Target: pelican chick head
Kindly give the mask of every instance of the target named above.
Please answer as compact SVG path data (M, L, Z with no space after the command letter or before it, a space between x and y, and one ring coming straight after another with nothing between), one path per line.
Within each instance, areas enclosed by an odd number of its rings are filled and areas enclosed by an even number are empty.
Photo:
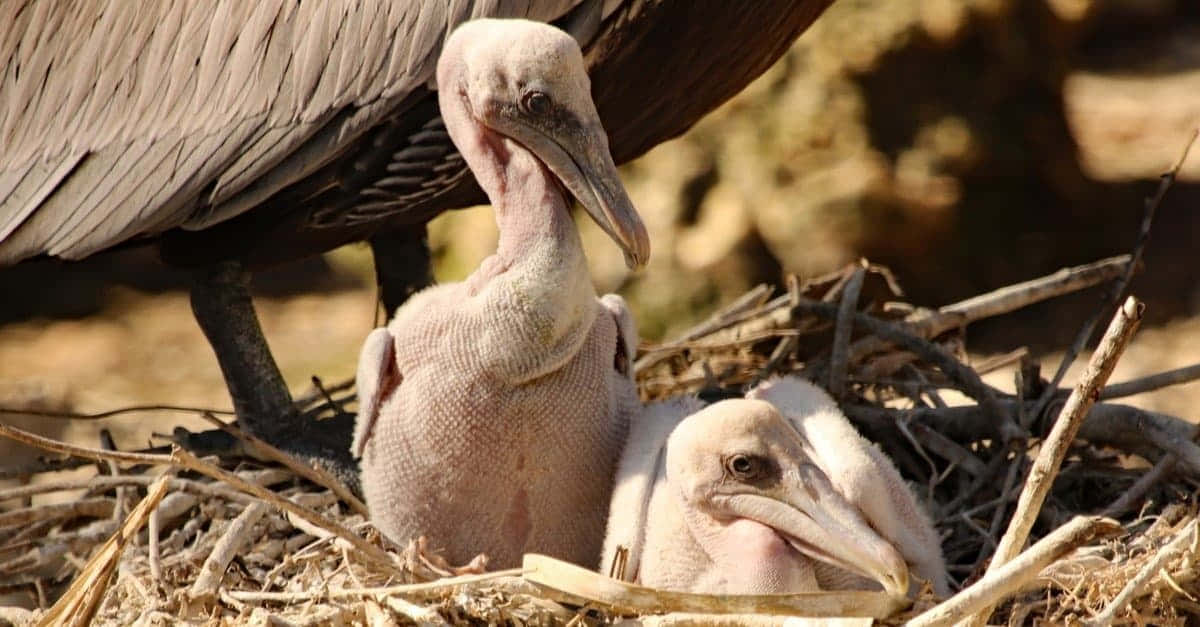
M629 267L641 267L647 262L650 251L648 233L625 191L609 151L607 137L591 96L590 84L580 48L570 35L550 25L531 21L482 19L464 23L449 36L437 69L439 100L450 134L485 187L504 187L504 180L484 182L486 168L472 162L474 154L489 153L503 161L506 151L498 138L509 138L535 155L623 250ZM464 137L460 127L469 124L487 132L477 133L475 142Z
M812 570L808 559L816 559L879 582L886 591L900 598L908 592L908 567L899 552L866 522L861 512L843 497L809 456L807 443L772 404L760 400L730 399L711 405L682 421L668 440L665 467L669 485L675 486L688 528L716 565L741 589L762 592L789 592L789 581L799 581Z

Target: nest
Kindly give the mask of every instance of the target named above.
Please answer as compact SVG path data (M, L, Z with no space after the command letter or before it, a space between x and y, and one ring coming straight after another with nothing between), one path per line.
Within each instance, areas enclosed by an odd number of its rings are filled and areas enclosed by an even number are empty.
M784 295L759 286L674 341L643 348L635 365L644 400L690 393L717 399L778 374L797 373L827 387L854 423L892 458L933 515L957 595L941 600L924 590L909 608L879 621L885 624L947 625L961 621L1000 623L1183 624L1198 616L1196 489L1200 468L1195 426L1180 419L1114 403L1116 398L1200 378L1200 365L1109 386L1106 380L1141 317L1142 307L1133 297L1118 303L1141 256L1148 220L1134 254L1076 267L931 311L898 302L901 292L887 270L864 262L809 282L790 281ZM364 505L338 481L228 426L253 455L200 459L177 447L167 454L88 449L48 440L0 424L0 434L97 464L92 477L53 480L0 491L0 502L57 492L83 495L65 503L32 505L0 513L0 588L33 595L42 610L0 609L1 622L146 625L185 622L235 624L597 624L630 617L643 623L778 624L789 611L820 615L833 599L856 603L853 596L812 596L812 602L760 597L737 599L663 593L626 586L551 560L534 558L521 569L482 573L481 563L451 566L418 541L394 547L366 521ZM962 332L968 325L1054 296L1108 285L1106 303L1084 327L1057 372L1047 380L1021 349L986 363L969 364ZM1063 388L1063 373L1105 320L1110 320L1080 381ZM1015 394L986 385L980 373L1005 365L1019 365ZM315 394L303 409L345 412L345 399ZM38 470L59 470L80 462L49 461ZM1149 217L1170 181L1165 177Z
M862 431L883 447L927 504L942 537L950 575L961 592L943 606L927 591L906 611L885 620L946 624L994 606L990 621L1011 623L1087 621L1180 624L1199 612L1195 563L1197 537L1194 426L1181 420L1112 403L1114 398L1200 377L1197 367L1104 387L1104 380L1141 313L1132 299L1119 307L1082 380L1071 391L1041 377L1021 351L971 367L963 353L963 330L969 323L1053 296L1125 279L1134 261L1125 256L1081 266L932 311L897 303L900 290L886 269L863 263L805 283L792 281L786 294L772 298L770 288L758 287L676 340L644 348L636 364L640 387L647 400L685 394L721 398L778 373L798 373L828 387ZM7 591L32 591L45 609L29 613L9 607L0 618L106 624L165 624L180 621L265 624L407 623L548 624L609 621L638 611L698 609L664 596L649 608L631 601L561 589L562 572L534 577L522 569L478 574L479 564L454 568L418 542L394 547L366 521L364 506L337 481L226 425L256 456L202 460L181 449L164 455L86 449L40 439L0 425L1 432L41 446L101 462L93 477L37 483L0 492L0 500L27 499L37 494L84 490L86 494L68 503L31 506L0 513L0 574ZM1033 546L1001 565L994 557L1014 517L1023 521ZM980 371L1020 363L1020 387L1014 396L982 383ZM1047 474L1029 471L1055 452L1062 463ZM1023 495L1039 490L1028 477L1041 477L1043 501L1030 506ZM327 393L311 400L331 412L345 410ZM774 607L749 607L767 625ZM952 391L968 400L955 406L944 398ZM1021 549L1027 540L1019 534L1008 542ZM644 619L670 623L672 614Z

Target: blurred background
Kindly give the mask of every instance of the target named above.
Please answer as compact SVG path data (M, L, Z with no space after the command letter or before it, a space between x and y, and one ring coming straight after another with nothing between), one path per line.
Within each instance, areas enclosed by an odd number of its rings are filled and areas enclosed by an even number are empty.
M579 220L598 291L619 291L631 301L646 341L669 337L759 282L780 284L788 272L811 277L864 257L892 268L911 303L934 307L1072 265L1131 250L1144 203L1200 123L1200 3L1193 0L838 0L779 63L746 90L684 135L623 168L626 184L651 233L654 252L650 268L630 276L617 249L588 219ZM161 403L226 408L229 404L216 362L190 312L184 275L159 265L147 270L152 251L127 249L74 265L40 261L0 272L0 406L92 412L133 404ZM362 244L255 276L258 313L286 379L299 392L315 373L330 383L352 377L359 345L375 321L375 294L369 251ZM1146 323L1113 381L1200 361L1200 155L1197 147L1158 213L1144 266L1132 290L1149 304ZM971 327L968 348L980 357L1025 345L1050 360L1100 302L1091 291ZM480 208L444 215L430 226L438 280L462 279L495 247L491 210ZM1200 386L1192 383L1137 402L1196 420ZM123 449L145 445L148 422L130 417L106 421ZM97 424L71 422L67 436L94 444ZM158 430L177 424L202 426L183 415L166 415ZM22 424L52 426L43 417Z

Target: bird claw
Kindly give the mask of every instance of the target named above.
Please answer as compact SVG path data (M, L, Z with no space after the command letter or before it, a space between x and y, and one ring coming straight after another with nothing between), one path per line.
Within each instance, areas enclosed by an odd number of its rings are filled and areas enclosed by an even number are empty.
M488 558L485 554L478 554L463 566L453 566L442 556L432 551L427 536L420 536L410 541L402 556L405 567L419 577L430 580L449 577L474 574L483 574L486 570Z

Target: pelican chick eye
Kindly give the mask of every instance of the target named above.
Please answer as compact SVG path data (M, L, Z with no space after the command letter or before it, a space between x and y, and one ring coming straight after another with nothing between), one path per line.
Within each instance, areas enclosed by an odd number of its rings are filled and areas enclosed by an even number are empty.
M551 107L550 98L543 92L534 90L525 93L521 99L521 106L527 112L536 115L547 115L550 111Z
M741 480L747 480L756 478L761 467L760 461L756 458L743 454L735 454L726 459L725 463L725 467L729 474L735 478Z

